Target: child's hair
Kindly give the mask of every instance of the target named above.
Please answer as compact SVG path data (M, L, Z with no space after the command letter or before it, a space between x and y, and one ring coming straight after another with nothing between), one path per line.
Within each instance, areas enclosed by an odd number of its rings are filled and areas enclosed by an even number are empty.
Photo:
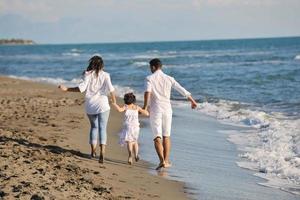
M136 102L136 98L134 94L132 93L126 93L124 96L124 103L127 105L129 105Z
M103 60L100 56L96 55L95 55L91 57L89 61L89 64L86 70L87 71L95 71L96 75L98 75L99 71L103 69L104 68L104 64Z

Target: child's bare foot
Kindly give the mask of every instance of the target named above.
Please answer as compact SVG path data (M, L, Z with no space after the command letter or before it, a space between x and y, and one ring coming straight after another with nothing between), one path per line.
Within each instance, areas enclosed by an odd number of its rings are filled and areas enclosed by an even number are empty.
M131 165L132 165L132 161L133 163L132 158L133 157L129 157L128 160L128 164Z
M100 155L99 159L99 163L102 164L104 163L104 159L103 155Z
M156 170L158 170L165 167L165 162L161 162L157 167Z
M138 162L140 159L139 155L136 155L135 157L135 161Z

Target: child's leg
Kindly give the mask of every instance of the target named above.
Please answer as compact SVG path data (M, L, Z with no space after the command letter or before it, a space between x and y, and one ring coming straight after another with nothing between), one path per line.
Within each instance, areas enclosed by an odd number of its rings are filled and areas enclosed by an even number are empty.
M135 143L134 141L133 148L133 149L135 157L136 162L140 161L139 160L139 155L138 154L139 150L139 146L137 140Z
M128 162L131 166L132 162L132 158L133 144L132 142L127 142L128 153L129 155L128 160Z

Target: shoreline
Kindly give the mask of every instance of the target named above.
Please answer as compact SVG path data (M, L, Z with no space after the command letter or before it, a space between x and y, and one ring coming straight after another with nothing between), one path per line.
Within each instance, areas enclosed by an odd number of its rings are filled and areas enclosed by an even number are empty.
M89 124L82 105L84 97L79 93L63 93L52 85L0 76L0 104L2 112L0 116L0 145L1 151L0 155L3 159L0 164L0 178L1 182L0 195L4 198L29 198L36 195L49 199L80 198L86 199L98 197L107 199L187 199L184 183L174 181L150 174L150 164L144 161L134 163L132 167L127 164L127 149L118 145L118 133L122 124L122 115L111 109L108 127L108 142L106 160L104 165L100 165L96 159L92 160L88 158L89 153L88 136Z

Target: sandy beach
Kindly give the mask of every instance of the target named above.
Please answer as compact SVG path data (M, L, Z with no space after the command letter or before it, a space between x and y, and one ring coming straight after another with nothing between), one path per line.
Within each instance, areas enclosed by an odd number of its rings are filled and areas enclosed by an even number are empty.
M55 86L14 79L4 77L0 77L0 195L0 199L123 199L187 199L182 183L165 179L161 177L149 174L149 165L145 162L141 161L130 166L127 163L127 154L126 149L119 146L117 134L121 127L122 115L112 110L109 121L107 154L105 164L101 166L96 159L90 160L89 155L89 149L88 138L89 124L84 111L83 100L83 95L78 93L64 93L58 90Z

